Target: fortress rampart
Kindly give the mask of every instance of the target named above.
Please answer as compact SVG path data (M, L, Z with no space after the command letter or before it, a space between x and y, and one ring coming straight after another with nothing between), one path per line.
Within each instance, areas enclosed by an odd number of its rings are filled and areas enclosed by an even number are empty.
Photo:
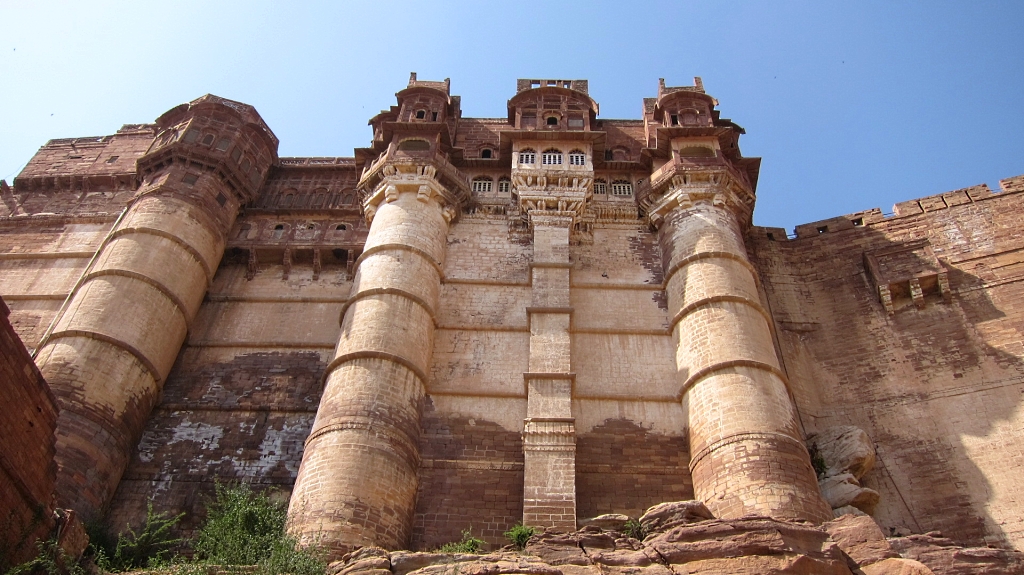
M696 498L727 520L751 514L819 522L832 517L831 484L819 483L808 448L816 435L841 424L858 426L873 440L879 464L858 481L880 496L871 514L890 532L935 530L970 544L1021 546L1021 392L1024 388L1022 176L1004 180L998 193L981 186L897 204L890 217L876 209L796 227L796 233L751 225L760 160L739 154L740 126L722 117L701 85L659 88L638 120L603 120L584 80L521 80L504 118L464 118L447 82L425 82L413 76L392 107L371 119L372 140L350 158L278 158L276 138L251 107L210 95L173 109L152 124L130 125L109 136L50 141L0 195L0 293L11 308L11 325L33 353L60 406L56 449L58 502L116 526L138 521L151 498L159 509L195 511L218 479L277 487L290 501L290 530L304 538L322 537L336 555L365 544L431 549L469 529L494 546L515 522L565 530L603 512L635 516L658 502Z

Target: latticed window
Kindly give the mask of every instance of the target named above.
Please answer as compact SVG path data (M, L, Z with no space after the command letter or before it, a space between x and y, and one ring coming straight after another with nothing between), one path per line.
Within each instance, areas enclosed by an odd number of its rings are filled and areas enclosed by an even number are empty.
M607 193L607 183L603 180L596 180L594 184L594 193L597 194L602 194L602 195Z
M563 157L561 152L557 150L546 150L542 155L542 165L561 165L563 162Z
M535 151L531 150L524 150L519 153L519 164L532 164L536 163L536 155Z
M499 179L498 184L498 193L506 194L510 192L511 183L509 178L504 177Z
M568 153L569 164L576 166L584 166L586 161L586 156L584 152L578 150L574 150Z
M631 196L633 193L632 184L624 180L619 180L612 182L611 187L612 196Z
M472 182L472 191L475 193L487 193L491 192L492 188L492 179L485 177L476 177Z

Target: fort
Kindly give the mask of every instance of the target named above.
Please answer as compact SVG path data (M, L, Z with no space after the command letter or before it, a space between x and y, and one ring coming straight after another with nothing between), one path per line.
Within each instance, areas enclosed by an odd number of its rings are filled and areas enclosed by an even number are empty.
M218 480L274 487L289 500L289 529L306 540L319 539L337 557L362 546L431 550L468 528L495 548L515 522L568 533L603 513L637 517L656 503L697 499L717 518L762 517L819 524L854 508L871 515L887 536L938 531L962 545L1020 550L1024 533L1024 176L896 204L891 215L872 209L786 230L751 225L760 160L740 155L741 126L723 117L702 85L653 88L639 119L602 119L585 80L519 80L503 118L465 118L448 82L424 81L413 75L393 106L370 119L372 141L349 157L278 157L278 139L251 106L209 95L107 136L50 140L0 194L0 295L10 309L3 342L5 376L26 385L1 391L10 415L3 423L3 478L23 499L9 508L65 508L115 527L141 521L151 500L159 510L194 512ZM862 450L856 464L833 468L835 452ZM32 521L10 515L27 532Z

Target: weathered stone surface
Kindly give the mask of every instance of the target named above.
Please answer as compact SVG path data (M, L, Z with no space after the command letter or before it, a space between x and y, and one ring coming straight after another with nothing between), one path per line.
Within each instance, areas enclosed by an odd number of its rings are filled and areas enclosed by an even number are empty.
M854 564L851 568L859 565L861 567L899 556L890 546L878 525L871 517L863 515L845 515L832 521L824 523L822 527L832 539Z
M1024 553L1010 550L980 547L962 547L937 532L889 539L890 545L904 557L918 561L929 567L937 575L1019 575L1024 572Z
M709 520L691 525L679 526L646 538L644 545L657 551L665 562L675 565L685 565L692 573L741 572L849 573L845 557L824 531L810 525L778 521L769 518L750 517L737 520Z
M889 558L861 568L861 572L865 575L934 575L934 572L925 565L915 560L900 558Z
M537 556L550 565L590 565L594 562L587 556L579 545L577 535L554 532L547 532L532 536L524 550L525 554Z
M826 477L818 482L823 496L833 509L848 506L855 507L870 515L874 510L879 501L880 497L876 491L861 486L855 476L849 473L843 473Z
M844 515L867 516L867 514L855 507L848 505L833 509L834 517L837 518L841 517Z
M622 529L625 524L629 521L629 517L622 514L605 514L593 518L580 521L580 527L593 526L603 529L618 531Z
M864 430L851 426L834 426L808 437L808 444L815 446L819 455L823 458L827 467L826 476L850 473L858 480L873 468L876 458L874 446L870 438Z
M660 533L681 525L685 525L715 518L702 502L694 500L683 501L662 503L651 507L640 517L639 521L645 533L650 534Z

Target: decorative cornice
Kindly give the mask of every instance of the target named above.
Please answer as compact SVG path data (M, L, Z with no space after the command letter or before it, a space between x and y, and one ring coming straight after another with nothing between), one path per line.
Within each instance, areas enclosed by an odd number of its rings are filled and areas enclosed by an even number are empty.
M401 192L415 192L418 200L422 202L435 201L440 205L446 222L450 223L460 214L462 206L468 202L470 196L468 188L451 190L440 183L437 168L431 164L403 163L385 163L380 170L380 179L370 192L366 193L362 201L362 206L367 225L371 224L377 210L382 204L396 202Z
M677 209L685 209L702 204L729 209L735 216L743 229L751 224L755 199L753 193L745 181L737 177L733 170L723 166L696 169L680 169L669 179L662 180L661 184L647 196L644 207L648 220L653 227L658 228L670 212Z

